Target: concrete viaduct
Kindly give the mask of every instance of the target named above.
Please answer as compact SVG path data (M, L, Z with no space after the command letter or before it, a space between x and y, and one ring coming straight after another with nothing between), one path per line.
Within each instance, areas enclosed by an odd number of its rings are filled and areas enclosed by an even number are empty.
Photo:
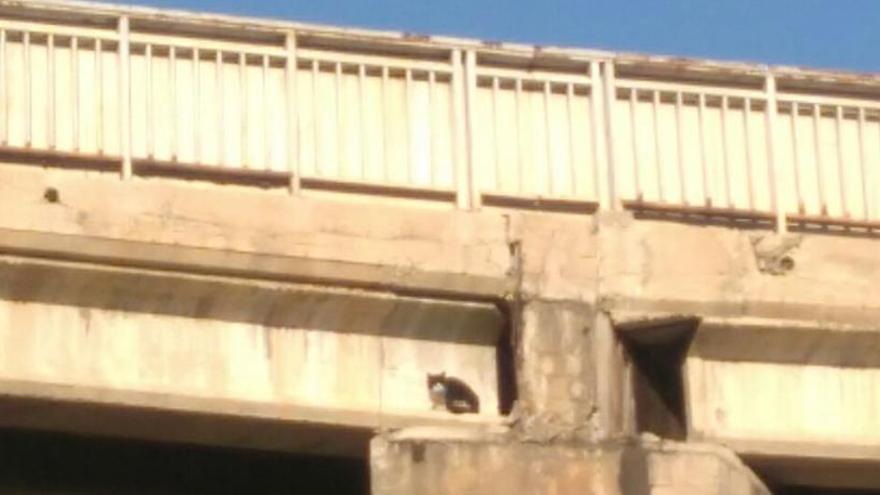
M49 453L57 437L168 445L169 462L184 446L296 457L274 492L291 490L318 465L343 468L329 478L359 477L352 487L323 493L426 494L682 494L848 493L880 487L880 76L442 38L57 0L0 0L0 447L24 459L35 444ZM478 414L455 414L433 405L425 377L444 371L479 396ZM40 492L4 460L0 485ZM77 482L59 475L59 494ZM64 462L81 462L74 447ZM100 486L100 462L90 480Z

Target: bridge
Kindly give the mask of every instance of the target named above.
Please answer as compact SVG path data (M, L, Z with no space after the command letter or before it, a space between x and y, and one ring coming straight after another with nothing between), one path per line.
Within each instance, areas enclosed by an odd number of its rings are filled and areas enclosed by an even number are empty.
M0 426L15 434L32 431L348 459L370 472L373 494L526 491L569 493L755 493L878 488L880 367L878 233L880 218L880 76L510 44L55 0L0 0ZM443 371L465 382L480 398L480 413L458 415L432 407L425 376Z

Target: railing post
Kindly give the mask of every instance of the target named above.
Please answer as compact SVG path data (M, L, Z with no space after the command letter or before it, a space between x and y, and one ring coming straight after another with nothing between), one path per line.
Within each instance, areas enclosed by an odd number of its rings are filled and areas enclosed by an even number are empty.
M775 128L777 111L776 81L774 76L768 72L765 81L766 103L765 118L767 155L773 207L776 217L776 229L778 234L783 234L787 232L787 222L783 197L783 183L779 160L776 155L776 132Z
M461 50L455 49L451 53L450 58L452 69L452 78L451 83L453 112L454 148L456 196L457 206L462 209L470 209L470 182L468 170L468 162L469 158L467 130L464 89L465 84Z
M615 210L621 209L620 201L618 196L614 158L614 138L613 115L616 96L615 69L613 60L609 60L604 63L604 110L605 132L606 164L606 169L608 185L608 205L610 209Z
M593 163L593 189L596 203L601 204L602 193L601 182L601 147L600 142L602 133L599 130L600 123L605 121L601 116L600 97L604 98L603 86L601 83L601 77L600 62L596 60L592 60L589 66L589 74L591 87L590 100L590 139L592 151L591 155Z
M465 89L464 93L465 97L465 118L467 133L466 141L467 151L467 173L466 175L469 187L470 205L471 209L479 209L482 201L476 170L474 147L475 135L475 109L477 93L476 52L468 49L465 53Z
M291 31L286 34L286 49L287 53L286 68L286 104L287 116L288 166L290 174L290 182L289 187L291 194L298 194L301 186L299 164L299 125L297 103L297 46L296 33Z
M126 15L119 18L118 29L119 43L118 47L119 59L119 86L120 138L120 150L122 158L122 166L121 175L123 179L129 179L132 175L131 124L131 95L130 72L130 52L129 19Z

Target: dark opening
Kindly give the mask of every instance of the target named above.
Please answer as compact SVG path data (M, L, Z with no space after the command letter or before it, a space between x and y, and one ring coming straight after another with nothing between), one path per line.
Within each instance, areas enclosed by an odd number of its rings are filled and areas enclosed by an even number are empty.
M663 438L678 440L686 440L687 430L686 412L682 369L688 348L693 337L696 326L696 320L686 320L668 324L623 330L623 340L632 364L632 385L635 403L636 423L638 432L649 432Z
M369 494L368 465L365 459L328 458L269 452L152 443L29 431L0 429L0 493L107 494L153 494L238 493L259 494L300 493Z
M514 326L513 312L508 304L498 304L503 320L502 327L496 347L496 361L498 385L498 394L499 414L508 415L512 410L514 404L517 399L517 385L515 355L516 344L513 330Z
M746 455L741 458L761 478L774 494L783 495L865 495L880 493L880 461L865 459L846 459L799 457Z
M809 487L793 485L775 485L769 484L768 486L774 495L877 495L880 491L871 489L850 489L813 487Z

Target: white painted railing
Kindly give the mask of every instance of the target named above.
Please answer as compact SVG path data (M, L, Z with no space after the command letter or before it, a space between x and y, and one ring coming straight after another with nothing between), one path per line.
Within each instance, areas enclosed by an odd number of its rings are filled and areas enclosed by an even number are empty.
M271 36L251 41L215 30L197 33L130 25L125 15L102 27L0 15L0 145L4 154L54 157L59 165L80 159L118 169L123 177L159 174L194 176L208 180L254 180L298 190L316 188L375 194L405 195L454 202L461 207L521 206L582 211L623 208L691 216L722 217L769 223L784 231L791 224L873 229L880 226L880 100L813 92L778 91L772 70L750 85L617 74L615 57L548 59L511 53L499 58L497 49L437 44L418 50L405 50L406 44L340 34L330 43L315 42L316 35L276 27Z

